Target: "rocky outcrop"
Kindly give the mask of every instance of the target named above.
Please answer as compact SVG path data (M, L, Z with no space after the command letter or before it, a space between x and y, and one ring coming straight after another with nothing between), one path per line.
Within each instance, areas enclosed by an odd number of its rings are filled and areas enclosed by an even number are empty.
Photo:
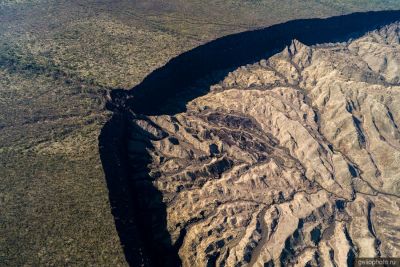
M174 115L145 116L132 113L130 117L128 151L133 172L131 181L138 198L138 213L146 218L146 226L152 234L150 238L159 249L170 246L178 252L183 266L303 266L307 265L344 266L357 257L392 257L400 255L400 128L400 23L395 23L345 43L325 44L309 47L295 40L284 51L255 64L244 66L232 72L219 83L213 86L208 94L197 98L187 104L187 111ZM165 227L167 231L156 230ZM158 192L154 198L153 190Z

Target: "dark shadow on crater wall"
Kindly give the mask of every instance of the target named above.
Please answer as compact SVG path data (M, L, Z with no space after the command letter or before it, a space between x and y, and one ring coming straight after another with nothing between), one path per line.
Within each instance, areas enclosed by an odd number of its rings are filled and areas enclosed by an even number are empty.
M366 32L379 26L399 19L400 11L384 11L378 12L358 13L324 19L308 19L296 20L276 25L263 29L236 34L224 37L198 47L170 60L166 65L156 70L146 77L142 83L132 89L129 94L132 98L127 103L131 109L138 113L149 115L169 114L185 111L185 105L176 101L165 107L166 99L173 100L177 94L181 94L189 89L193 92L185 97L188 99L177 98L179 102L191 100L206 93L209 85L217 83L230 71L244 65L253 63L270 56L290 44L291 40L296 39L307 45L322 43L346 41L350 38L357 38ZM190 87L195 81L207 77L207 84L202 86L203 90L194 90Z
M144 245L142 239L146 237L140 235L141 232L137 223L138 217L134 208L135 206L133 195L134 194L129 185L129 175L130 171L128 159L128 152L126 144L127 134L126 120L123 114L116 112L103 128L99 137L99 150L104 172L105 172L112 215L113 215L116 227L121 243L123 247L126 259L130 266L150 266L150 259L144 251Z
M152 149L150 139L131 124L136 116L172 114L184 111L187 102L208 92L210 85L217 83L231 71L238 67L265 59L289 45L292 39L296 39L308 45L322 43L346 41L350 38L356 38L375 28L400 19L400 11L384 11L353 14L325 19L309 19L292 21L258 30L236 34L221 38L191 50L173 59L164 66L156 70L146 77L143 82L129 91L117 90L111 92L112 101L108 102L108 108L114 111L114 115L104 127L99 138L99 149L108 187L111 206L117 229L128 263L132 266L176 266L181 264L177 254L179 246L172 246L166 227L166 208L161 194L152 184L147 165L151 160L148 150ZM138 146L134 145L135 154L128 151L128 144L134 138L139 139L142 147L138 150Z

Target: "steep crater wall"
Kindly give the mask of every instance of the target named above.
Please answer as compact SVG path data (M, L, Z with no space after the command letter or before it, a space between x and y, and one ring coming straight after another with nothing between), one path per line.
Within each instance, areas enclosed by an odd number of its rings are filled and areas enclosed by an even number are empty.
M399 249L393 245L399 237L391 234L397 225L379 221L381 214L396 218L396 209L386 209L398 205L398 180L395 161L377 147L383 147L393 155L398 153L398 114L396 106L398 86L398 24L370 33L365 33L400 19L400 11L353 14L334 18L294 21L260 30L224 37L179 56L151 74L139 85L130 91L114 91L108 107L114 111L114 116L105 126L99 139L99 147L109 189L112 211L128 262L133 266L143 265L166 266L262 265L266 263L287 264L295 261L312 264L329 263L340 266L358 255L390 255ZM309 47L320 43L336 43L331 45ZM382 237L388 245L382 245Z

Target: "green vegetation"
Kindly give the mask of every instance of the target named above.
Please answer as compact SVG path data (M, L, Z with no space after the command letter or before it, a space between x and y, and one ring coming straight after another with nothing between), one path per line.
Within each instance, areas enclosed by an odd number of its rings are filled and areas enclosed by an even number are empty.
M365 0L361 1L319 0L300 1L294 0L259 0L255 1L227 0L208 1L198 0L81 1L75 0L0 0L0 224L0 266L45 265L84 265L111 266L126 265L109 207L107 190L98 153L97 140L100 129L110 114L104 110L104 95L110 90L117 88L130 88L141 81L146 75L175 56L202 43L227 34L253 29L297 18L322 17L359 11L400 8L400 2L396 0Z

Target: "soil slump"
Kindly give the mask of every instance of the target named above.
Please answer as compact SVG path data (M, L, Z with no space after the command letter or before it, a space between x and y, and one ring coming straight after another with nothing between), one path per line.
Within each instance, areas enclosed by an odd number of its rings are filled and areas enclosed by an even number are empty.
M374 145L375 138L369 127L371 108L384 106L389 125L398 125L397 92L389 86L396 86L393 71L387 70L388 75L380 77L378 72L370 73L369 65L374 69L372 56L381 57L379 53L366 57L371 46L384 47L386 55L396 54L395 29L385 28L369 34L365 33L400 19L400 10L354 14L324 19L297 20L254 31L224 37L182 54L151 74L140 84L129 91L113 91L108 106L115 114L104 127L99 138L99 148L108 186L112 211L127 260L131 266L231 266L260 265L273 262L285 265L297 261L312 265L329 260L333 266L341 266L358 255L368 254L370 246L377 254L388 256L393 242L385 247L375 245L392 229L390 225L371 231L371 223L381 211L396 216L394 211L379 209L382 202L394 203L399 194L392 185L397 181L390 171L392 166L385 163ZM396 143L387 125L376 125L387 139L378 141ZM348 73L348 62L361 66ZM382 40L392 40L393 47L384 46ZM373 98L366 97L374 94L379 86L381 94ZM397 56L388 56L388 60L397 60ZM372 213L369 203L376 203ZM379 179L374 174L378 171L382 173ZM349 109L348 103L358 103Z

